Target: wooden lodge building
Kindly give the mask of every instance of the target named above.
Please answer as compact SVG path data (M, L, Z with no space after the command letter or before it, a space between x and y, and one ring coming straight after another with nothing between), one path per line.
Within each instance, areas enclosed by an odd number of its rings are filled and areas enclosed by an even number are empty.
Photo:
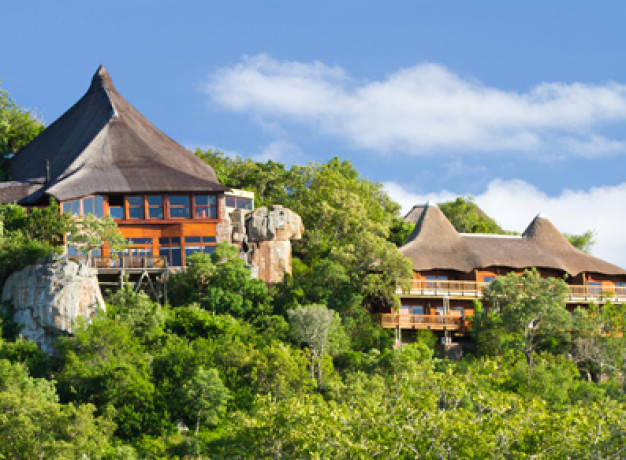
M188 255L197 252L212 252L218 242L228 240L230 229L224 194L230 189L220 184L213 168L160 131L121 96L114 87L110 76L104 67L100 66L82 98L9 161L8 171L12 181L0 183L0 203L16 202L27 207L47 205L52 197L59 202L62 210L79 217L90 213L98 217L109 215L115 220L123 236L129 240L131 248L115 261L109 258L108 248L104 247L96 259L103 267L139 265L143 268L185 265ZM73 256L75 248L69 247L68 253Z
M578 305L584 306L592 302L601 304L609 299L614 302L626 302L626 270L585 253L573 247L548 219L538 214L521 236L482 234L459 234L437 205L429 203L424 206L417 206L411 212L416 224L413 232L406 243L398 250L412 261L414 273L407 290L406 283L398 282L397 293L401 299L401 311L382 314L382 326L396 329L399 340L402 330L430 329L442 336L444 343L449 343L453 335L462 336L468 332L467 316L474 314L473 300L482 297L482 289L497 277L512 272L520 273L533 266L545 277L564 278L569 285L568 309L572 310Z

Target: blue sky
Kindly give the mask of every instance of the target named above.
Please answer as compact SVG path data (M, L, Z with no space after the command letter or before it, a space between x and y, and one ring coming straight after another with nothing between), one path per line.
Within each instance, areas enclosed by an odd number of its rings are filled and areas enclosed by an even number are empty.
M417 202L473 194L479 205L505 227L521 231L540 210L563 231L580 232L593 228L599 233L595 254L626 267L626 58L624 30L626 2L538 1L512 2L490 1L298 2L276 1L111 1L104 3L62 0L5 2L1 5L3 54L0 60L0 84L21 105L34 111L50 124L83 94L100 62L110 71L119 92L167 134L187 147L210 147L257 159L271 159L288 164L327 160L333 156L350 159L364 176L381 183L405 209Z

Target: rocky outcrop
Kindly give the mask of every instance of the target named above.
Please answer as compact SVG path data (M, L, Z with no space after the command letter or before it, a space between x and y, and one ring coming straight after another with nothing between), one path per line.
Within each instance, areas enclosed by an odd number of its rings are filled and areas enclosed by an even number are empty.
M21 335L38 344L46 354L54 354L52 342L56 336L73 332L71 331L77 317L92 318L98 310L105 310L105 304L98 283L96 269L62 258L52 256L12 274L5 283L2 293L2 301L12 303L14 307L13 320L22 325Z
M282 282L285 272L291 273L291 240L301 238L304 231L301 217L291 210L279 205L262 207L252 211L235 210L231 214L232 243L239 243L243 257L250 268L253 276L264 280L268 283Z

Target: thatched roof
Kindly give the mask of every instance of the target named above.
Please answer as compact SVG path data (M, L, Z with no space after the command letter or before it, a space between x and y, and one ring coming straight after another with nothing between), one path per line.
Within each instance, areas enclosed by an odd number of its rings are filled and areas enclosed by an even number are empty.
M213 168L160 131L123 98L116 90L106 69L101 65L93 77L90 87L81 99L28 145L19 151L9 163L9 173L16 183L46 176L45 161L50 161L50 183L22 198L21 204L33 204L47 195L62 201L96 193L189 192L221 191L229 189L220 184Z
M610 275L626 275L626 270L587 254L573 247L548 219L540 215L535 218L521 236L469 234L459 234L436 205L426 204L413 232L405 245L400 248L401 253L412 260L416 271L440 270L453 270L463 272L492 267L505 267L513 269L521 269L533 267L559 270L574 276L582 272L589 272Z

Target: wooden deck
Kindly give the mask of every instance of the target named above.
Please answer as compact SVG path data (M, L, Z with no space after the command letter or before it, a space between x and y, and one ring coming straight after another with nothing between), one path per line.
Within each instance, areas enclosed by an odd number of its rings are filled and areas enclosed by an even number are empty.
M161 256L131 255L123 255L117 258L94 256L96 257L70 257L98 270L98 282L102 290L109 289L114 290L122 288L127 284L132 285L135 292L144 291L156 301L163 303L167 302L167 283L170 270L165 257Z
M76 257L71 257L77 259L91 267L98 269L98 273L118 273L122 270L127 273L150 271L160 272L168 269L166 257L160 256L149 256L141 255L137 256L129 255L123 255L116 258L96 256L88 258L84 256Z
M454 331L461 330L463 325L463 321L460 315L424 315L402 314L382 314L381 319L381 324L383 328L394 328L399 327L403 329L425 329L445 331Z
M417 280L412 279L400 281L396 282L396 293L402 297L423 298L434 298L447 297L451 299L465 299L478 298L482 297L482 290L491 283L464 281ZM613 302L621 303L626 302L626 288L620 287L573 285L569 285L570 294L566 302L571 303L605 302L609 300Z

